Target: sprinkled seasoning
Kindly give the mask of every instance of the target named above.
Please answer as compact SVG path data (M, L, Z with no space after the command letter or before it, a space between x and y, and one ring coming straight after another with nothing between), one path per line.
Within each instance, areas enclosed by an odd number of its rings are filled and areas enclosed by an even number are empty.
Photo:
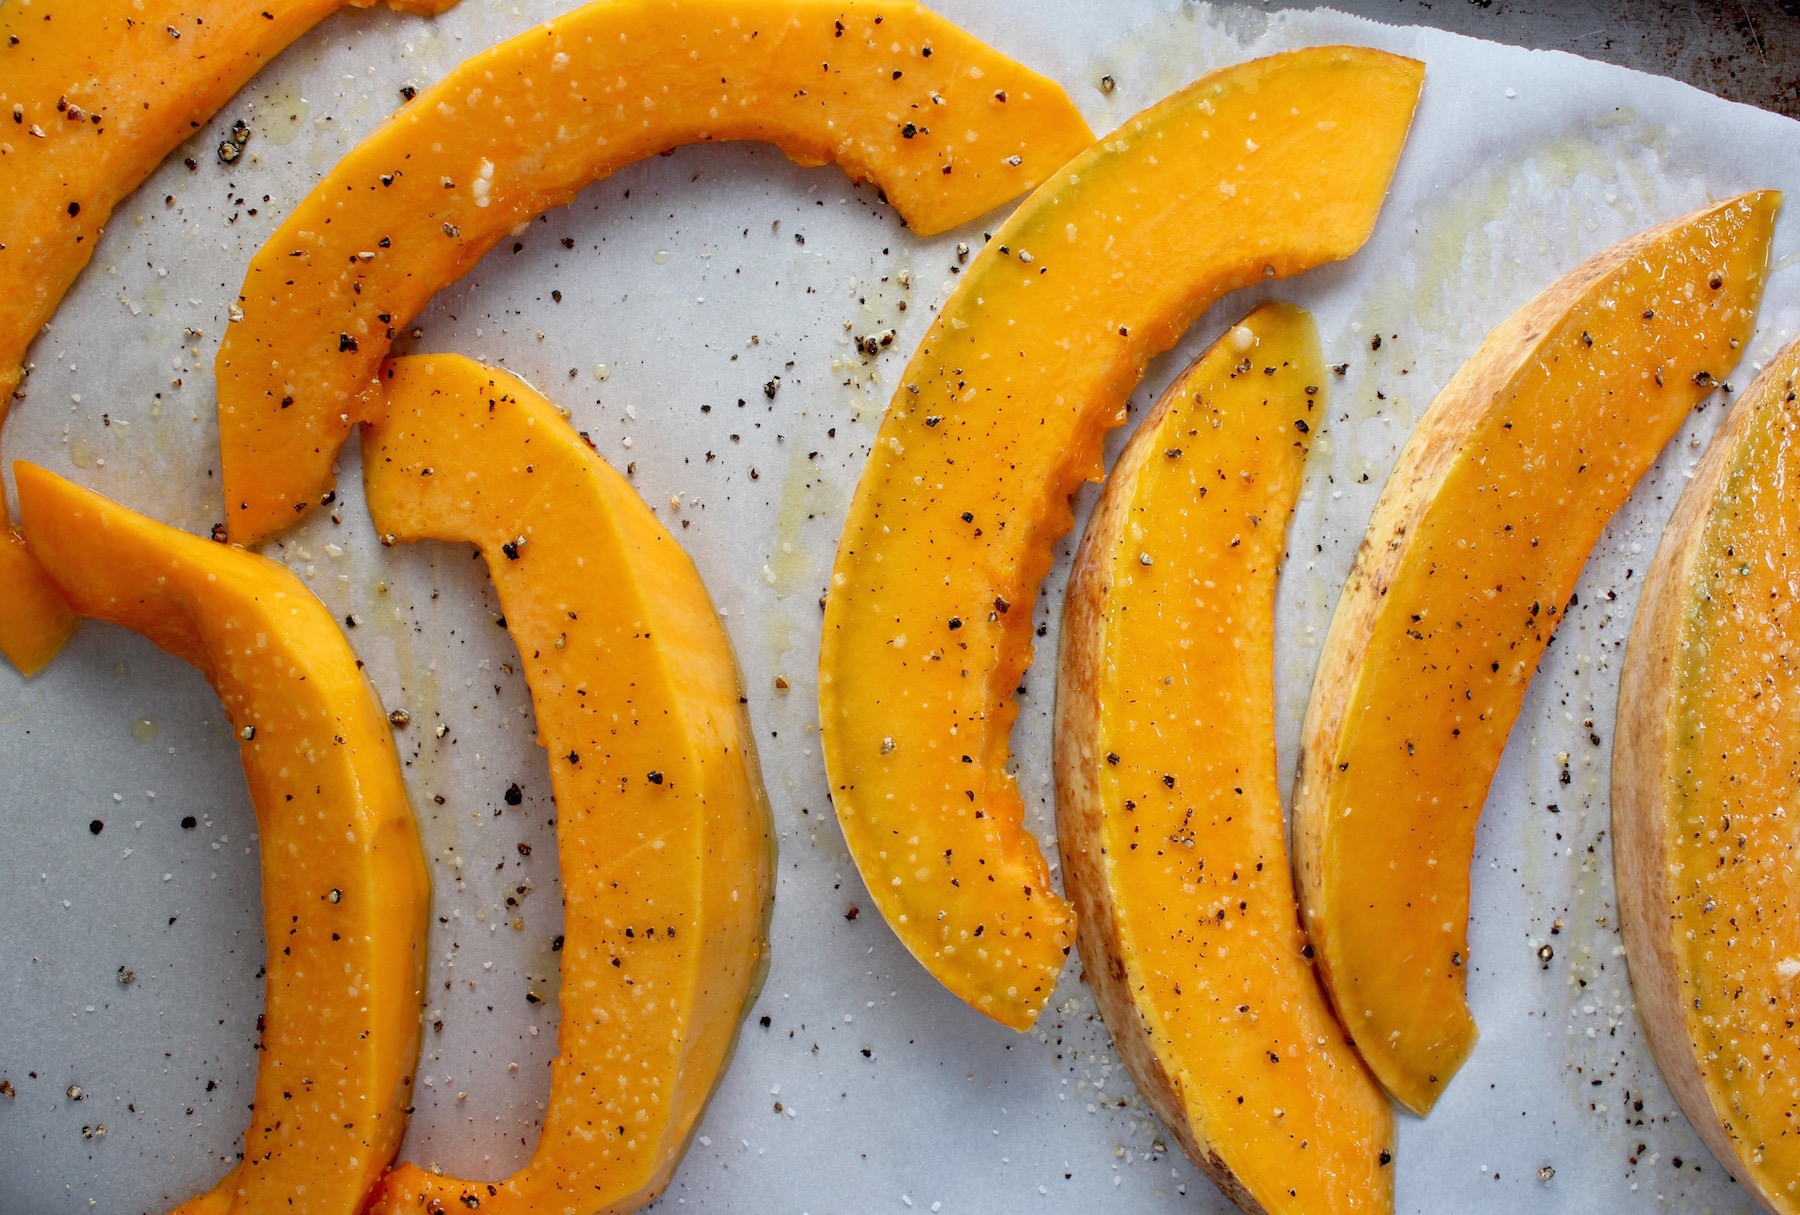
M222 163L231 164L239 159L251 135L251 131L245 122L241 119L234 122L231 134L218 145L217 156Z

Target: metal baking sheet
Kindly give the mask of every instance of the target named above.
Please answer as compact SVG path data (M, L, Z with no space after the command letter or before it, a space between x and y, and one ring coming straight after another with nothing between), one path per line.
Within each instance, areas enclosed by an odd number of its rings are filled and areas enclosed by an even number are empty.
M408 349L457 351L505 365L569 408L687 547L710 585L743 664L781 845L771 973L733 1063L661 1208L702 1212L1227 1211L1138 1100L1073 963L1035 1032L1015 1035L962 1006L923 972L872 911L826 800L814 695L822 590L851 491L899 370L952 286L953 249L1001 217L923 242L835 168L801 170L768 146L695 147L629 167L499 248L429 306ZM1351 261L1223 300L1145 378L1136 414L1191 356L1259 299L1285 297L1315 311L1329 361L1350 363L1314 443L1280 592L1276 676L1282 772L1290 773L1300 715L1331 606L1385 476L1424 406L1491 327L1584 256L1656 221L1748 187L1800 188L1800 123L1617 67L1331 14L1132 1L942 0L940 10L1001 49L1060 80L1099 131L1208 69L1299 44L1355 41L1422 57L1429 73L1413 136L1372 242ZM158 1211L212 1184L235 1159L252 1092L262 942L255 826L222 710L197 673L132 634L88 623L54 664L31 681L0 669L0 1071L18 1095L0 1103L0 1213ZM1637 590L1663 524L1725 407L1722 392L1696 413L1602 538L1525 705L1482 820L1475 860L1470 994L1482 1041L1429 1120L1400 1116L1397 1207L1403 1212L1749 1211L1749 1202L1697 1140L1658 1076L1633 1012L1616 919L1606 793L1618 673ZM526 1003L527 982L554 975L559 899L548 778L524 685L482 566L458 545L379 546L363 509L354 443L339 462L341 524L322 514L266 548L360 627L350 636L388 703L413 713L403 752L434 880L431 1020L404 1156L470 1178L502 1178L528 1157L547 1094L557 1006ZM191 531L221 520L211 359L251 253L325 169L399 103L398 91L565 7L554 0L468 0L440 19L346 10L299 40L116 212L91 265L29 355L34 365L4 447ZM1048 629L1013 740L1029 826L1050 846L1050 665L1072 536L1035 609ZM1782 219L1761 323L1734 384L1800 327L1800 220ZM254 129L245 158L227 167L212 150L237 118ZM863 359L850 339L893 326L900 336L879 358Z

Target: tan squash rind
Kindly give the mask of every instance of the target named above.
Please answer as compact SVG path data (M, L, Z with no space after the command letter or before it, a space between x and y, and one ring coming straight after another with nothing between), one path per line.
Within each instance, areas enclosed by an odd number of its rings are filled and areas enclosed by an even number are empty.
M1390 1103L1349 1044L1304 953L1277 785L1273 691L1274 597L1288 522L1298 498L1312 424L1324 420L1326 371L1311 318L1300 309L1275 303L1254 310L1174 381L1134 434L1113 467L1075 559L1064 609L1055 711L1057 822L1065 885L1080 917L1078 942L1086 976L1118 1051L1142 1094L1185 1151L1240 1208L1256 1213L1391 1212L1394 1133Z
M1695 787L1690 749L1696 725L1719 737L1705 748L1736 749L1773 725L1772 750L1796 758L1791 724L1754 715L1755 705L1742 701L1743 719L1708 720L1708 699L1691 687L1683 667L1700 654L1758 661L1731 651L1740 639L1705 628L1695 613L1701 601L1716 598L1726 610L1757 613L1749 630L1770 657L1793 646L1791 591L1786 602L1756 586L1752 597L1708 585L1722 566L1726 579L1769 573L1778 584L1795 571L1800 552L1733 551L1722 564L1710 549L1721 520L1744 513L1786 520L1789 536L1800 531L1788 478L1800 423L1800 346L1791 343L1739 398L1684 489L1647 576L1627 646L1612 763L1612 820L1615 879L1634 1002L1663 1077L1702 1140L1747 1191L1771 1211L1789 1215L1800 1210L1791 1172L1795 1151L1773 1164L1748 1140L1758 1129L1705 1070L1704 1019L1747 1012L1733 996L1720 1008L1706 1000L1711 982L1692 972L1681 951L1691 920L1693 880L1682 880L1692 863L1673 848L1673 838L1694 825L1727 841L1744 823L1721 829L1722 791ZM1796 1007L1790 978L1779 971L1800 938L1791 918L1800 893L1791 871L1792 831L1772 822L1779 840L1773 854L1721 856L1721 863L1747 861L1775 875L1776 889L1754 928L1725 929L1735 937L1751 931L1757 941L1719 943L1765 953L1764 976L1785 1006L1756 1010L1754 1021L1792 1021ZM1778 662L1758 684L1776 703L1792 694L1789 664ZM1772 433L1785 432L1785 456L1771 469L1761 462ZM1700 915L1698 931L1710 933L1734 907ZM1758 1070L1774 1062L1745 1043L1741 1056ZM1786 1048L1780 1063L1792 1084L1798 1063ZM1771 810L1785 818L1778 792L1750 816ZM1759 802L1769 791L1754 785L1744 793ZM1774 1033L1784 1046L1793 1040L1792 1028ZM1774 484L1754 480L1758 470L1778 477ZM1760 609L1774 614L1764 632ZM1792 1138L1790 1123L1772 1137Z
M1693 405L1727 374L1751 332L1767 273L1769 237L1780 195L1760 192L1730 199L1638 234L1589 259L1501 324L1439 394L1405 447L1376 507L1328 629L1303 726L1293 812L1295 867L1304 920L1337 1012L1382 1085L1415 1113L1428 1111L1475 1044L1476 1028L1465 1003L1469 874L1477 818L1526 688L1596 538Z

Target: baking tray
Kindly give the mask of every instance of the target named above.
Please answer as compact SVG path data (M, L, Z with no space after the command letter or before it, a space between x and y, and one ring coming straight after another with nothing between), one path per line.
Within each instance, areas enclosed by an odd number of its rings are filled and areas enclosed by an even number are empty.
M982 1019L929 979L873 912L827 801L814 697L822 592L849 498L898 372L951 286L956 241L979 241L1001 215L925 241L835 168L800 169L766 146L689 148L627 168L500 247L431 304L401 349L458 351L506 366L567 407L687 547L709 584L742 660L781 846L770 978L663 1209L721 1212L1227 1211L1228 1207L1139 1102L1073 961L1037 1029L1021 1036ZM1800 123L1615 66L1332 14L1120 0L1110 5L944 0L941 12L1064 85L1098 131L1211 68L1297 45L1354 41L1423 58L1429 71L1414 132L1373 240L1351 261L1225 299L1148 371L1134 417L1194 354L1259 299L1284 297L1314 310L1329 362L1349 362L1314 441L1278 600L1277 707L1284 784L1324 626L1377 494L1416 418L1488 330L1584 256L1656 221L1752 186L1800 187ZM262 942L255 826L224 713L197 673L128 632L91 623L33 680L0 670L0 1072L18 1092L0 1105L0 1212L156 1211L207 1187L234 1161L252 1093ZM1607 793L1618 670L1642 572L1726 398L1698 410L1603 536L1526 701L1483 817L1475 854L1469 995L1483 1038L1429 1120L1399 1117L1398 1210L1409 1212L1750 1210L1750 1203L1700 1144L1660 1080L1632 1009L1612 889ZM361 626L350 637L388 704L452 728L401 735L434 883L431 1019L404 1156L468 1178L501 1178L528 1157L547 1094L557 1007L526 1004L526 984L553 976L560 919L547 767L485 568L459 545L380 546L368 523L353 443L338 464L342 524L321 513L265 549ZM431 83L464 57L557 12L560 2L468 0L440 19L344 11L298 41L116 212L89 268L38 342L4 448L197 533L221 518L211 358L250 256L323 171L398 104L400 86ZM1051 847L1050 672L1072 535L1034 608L1046 627L1013 740L1028 826ZM1800 220L1778 224L1775 272L1737 384L1800 327ZM238 118L255 131L242 161L221 165L212 149ZM894 327L890 351L866 361L850 337Z

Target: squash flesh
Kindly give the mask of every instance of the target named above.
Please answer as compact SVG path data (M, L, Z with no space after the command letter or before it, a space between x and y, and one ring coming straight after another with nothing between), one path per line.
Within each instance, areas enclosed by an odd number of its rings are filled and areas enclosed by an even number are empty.
M1056 703L1058 837L1069 891L1079 913L1081 959L1113 1039L1140 1088L1195 1162L1248 1209L1276 1212L1384 1212L1393 1209L1392 1107L1343 1034L1303 949L1276 777L1273 688L1274 598L1286 529L1299 494L1311 427L1324 419L1326 370L1311 317L1279 303L1252 312L1175 381L1120 455L1076 557L1066 604Z
M251 1123L244 1136L244 1162L183 1211L284 1210L353 1215L398 1147L404 1132L419 1038L429 889L424 861L385 713L328 610L280 563L177 532L25 462L15 463L24 528L43 567L79 613L131 628L205 672L237 732L261 842L267 965L265 1007Z
M1375 1075L1410 1110L1426 1113L1472 1049L1477 1031L1464 1000L1471 859L1477 818L1532 674L1601 530L1693 406L1737 362L1736 348L1749 338L1766 274L1768 240L1779 195L1760 193L1732 199L1640 234L1588 260L1496 329L1433 402L1389 478L1328 630L1307 713L1295 799L1296 860L1305 923L1337 1011Z
M13 528L4 499L0 494L0 585L8 589L0 598L0 652L24 675L32 675L50 661L75 629L79 621L48 576L32 558L24 538Z
M1800 1058L1792 1030L1800 941L1796 883L1789 869L1794 843L1792 777L1800 752L1793 714L1800 692L1792 657L1794 586L1800 579L1800 513L1790 487L1800 428L1800 342L1789 346L1739 399L1683 495L1644 590L1627 652L1614 765L1614 836L1621 915L1634 993L1661 1070L1705 1142L1738 1179L1772 1211L1800 1212L1800 1147L1790 1129L1799 1104Z
M1414 61L1356 48L1310 48L1214 72L1138 116L1072 161L1025 202L973 261L908 366L866 464L838 550L827 604L820 669L821 727L831 790L847 843L878 907L917 959L977 1010L1016 1029L1030 1026L1053 989L1075 929L1068 904L1055 892L1007 767L1015 690L1031 657L1032 608L1056 538L1071 526L1069 499L1083 478L1097 477L1103 432L1124 420L1124 402L1147 362L1226 290L1350 255L1367 239L1409 127L1424 68ZM1260 150L1244 151L1253 130Z
M928 235L965 222L1036 184L1093 137L1059 86L1004 57L915 3L876 6L866 0L598 0L467 60L348 153L256 254L239 296L244 318L230 327L216 361L228 526L234 539L258 539L292 523L330 486L332 462L353 421L379 421L385 409L376 370L399 327L513 229L627 164L682 144L721 140L772 141L803 166L837 161L853 177L874 179L912 227Z
M28 7L14 2L0 7L0 123L11 117L0 155L0 327L0 427L22 378L26 351L91 256L113 208L293 39L345 4L346 0L141 0L37 0ZM0 585L21 590L0 602L0 650L26 675L43 666L73 630L75 620L15 535L0 547ZM389 0L394 8L423 13L443 12L455 0ZM12 529L0 503L0 525Z
M742 1012L761 981L772 892L772 834L730 644L692 562L621 477L580 439L549 402L514 377L457 356L417 356L390 361L383 374L393 408L366 437L365 482L376 527L396 538L473 541L486 556L532 695L541 743L550 754L565 917L558 1048L542 1135L529 1164L502 1183L471 1183L402 1165L386 1177L371 1210L414 1213L436 1200L452 1211L473 1195L485 1212L634 1211L666 1185L732 1048Z

